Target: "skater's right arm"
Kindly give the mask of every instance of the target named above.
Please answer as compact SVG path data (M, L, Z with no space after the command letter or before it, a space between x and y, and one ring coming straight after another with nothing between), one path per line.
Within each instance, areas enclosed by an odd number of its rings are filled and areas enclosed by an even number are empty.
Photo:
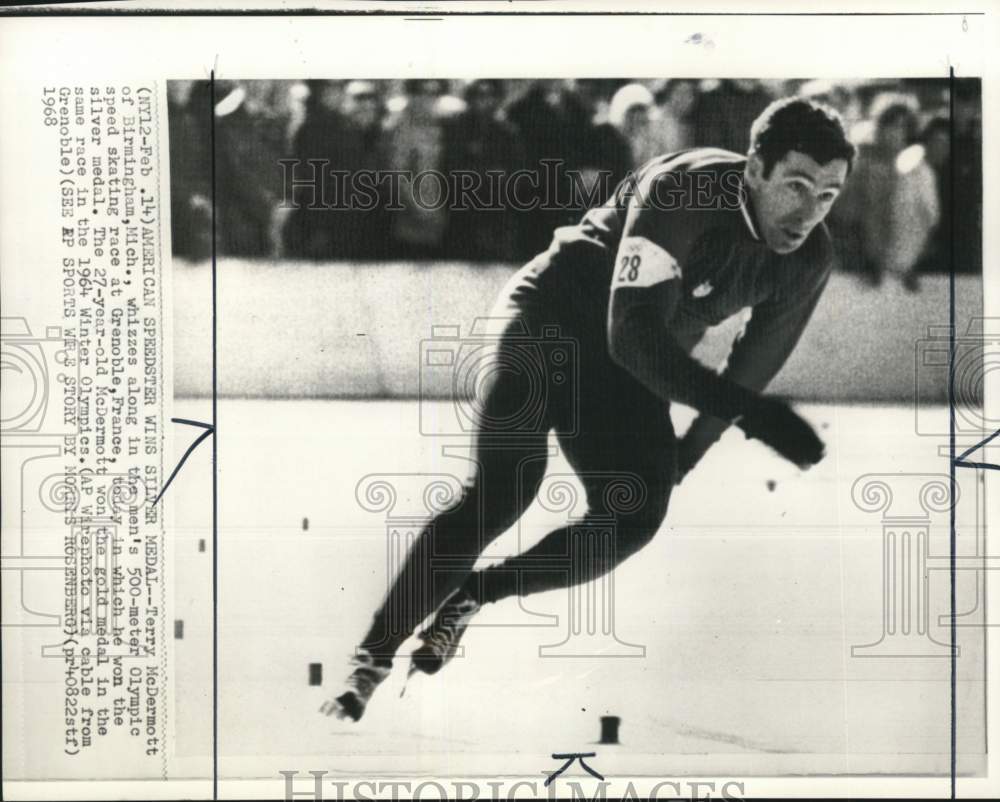
M682 266L661 240L666 215L680 217L681 213L668 212L641 201L641 186L630 204L615 262L609 306L607 338L611 358L658 396L668 401L677 401L733 424L756 400L757 394L707 368L682 349L672 337L667 324L674 314L682 297Z
M613 360L660 398L686 404L725 423L738 425L748 437L761 440L787 459L804 468L823 458L822 444L808 424L782 401L764 396L701 364L676 343L667 326L676 311L682 296L682 266L658 238L657 232L662 230L664 212L633 200L627 216L614 267L607 330L609 352Z

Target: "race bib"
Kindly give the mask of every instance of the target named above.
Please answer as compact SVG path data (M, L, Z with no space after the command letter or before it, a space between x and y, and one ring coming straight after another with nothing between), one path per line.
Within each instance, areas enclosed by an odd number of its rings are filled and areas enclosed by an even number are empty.
M679 264L673 256L661 247L647 238L639 236L628 236L621 241L617 256L612 287L628 286L649 287L664 281L681 277L681 270Z

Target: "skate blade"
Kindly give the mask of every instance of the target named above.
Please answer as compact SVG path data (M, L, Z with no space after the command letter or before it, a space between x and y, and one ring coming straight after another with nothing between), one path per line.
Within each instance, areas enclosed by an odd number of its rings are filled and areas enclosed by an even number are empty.
M406 677L399 695L399 698L403 698L411 678L414 674L419 673L419 670L415 664L411 661Z

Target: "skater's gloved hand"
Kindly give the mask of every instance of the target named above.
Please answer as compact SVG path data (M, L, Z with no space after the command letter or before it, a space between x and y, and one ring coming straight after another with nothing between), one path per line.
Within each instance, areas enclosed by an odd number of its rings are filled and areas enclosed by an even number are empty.
M805 469L819 462L825 455L825 445L809 423L792 410L787 404L774 398L760 397L753 402L744 414L735 421L735 425L742 429L748 438L760 440L801 469Z

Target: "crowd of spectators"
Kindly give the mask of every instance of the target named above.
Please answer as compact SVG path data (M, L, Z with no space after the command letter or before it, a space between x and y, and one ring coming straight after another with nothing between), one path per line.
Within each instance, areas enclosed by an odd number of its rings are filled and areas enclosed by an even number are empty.
M346 80L216 82L214 97L206 81L169 83L173 238L175 255L194 260L206 257L211 245L211 143L214 124L217 251L222 255L316 260L453 259L473 262L526 260L547 246L554 227L575 222L587 207L603 202L626 174L656 155L689 147L710 146L746 153L750 124L772 99L792 93L814 96L839 110L859 151L854 173L831 218L842 267L875 284L894 274L913 290L922 272L948 270L954 257L956 271L981 271L981 100L978 80L957 81L953 99L943 79L850 82L723 80L422 80L396 81ZM455 203L457 186L465 187L464 202ZM426 174L444 177L442 181L421 181Z

